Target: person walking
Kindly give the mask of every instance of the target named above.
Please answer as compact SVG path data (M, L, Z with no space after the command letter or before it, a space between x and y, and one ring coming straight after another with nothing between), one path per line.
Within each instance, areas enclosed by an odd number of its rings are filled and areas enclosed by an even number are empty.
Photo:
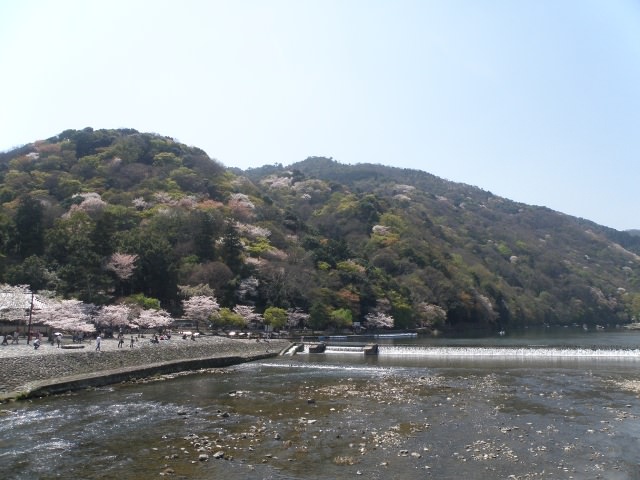
M96 345L95 349L96 351L100 351L101 349L101 337L99 334L96 338Z
M122 348L124 343L124 336L121 332L119 335L118 348Z
M133 348L134 346L134 337L135 336L131 335L130 344L130 348Z

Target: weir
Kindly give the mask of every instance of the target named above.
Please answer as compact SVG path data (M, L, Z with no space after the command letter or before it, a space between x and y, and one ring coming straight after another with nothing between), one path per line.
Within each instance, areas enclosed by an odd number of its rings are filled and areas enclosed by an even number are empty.
M640 360L640 349L635 348L577 347L551 347L539 346L517 347L480 347L389 345L372 343L368 344L341 344L308 344L300 345L285 352L290 355L298 353L351 354L387 356L408 356L431 358L477 357L488 358L620 358Z
M377 355L379 351L379 345L371 343L369 344L341 344L309 343L311 344L294 345L285 352L286 355L293 355L300 352L307 353L324 353L328 354L335 353L351 353L369 355Z

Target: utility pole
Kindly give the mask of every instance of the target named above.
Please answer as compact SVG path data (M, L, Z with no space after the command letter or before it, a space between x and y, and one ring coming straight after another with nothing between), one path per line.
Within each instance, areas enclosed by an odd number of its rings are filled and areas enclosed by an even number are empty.
M33 310L34 294L32 290L31 294L31 298L29 312L28 332L27 335L27 345L29 345L31 338L31 330L32 312Z

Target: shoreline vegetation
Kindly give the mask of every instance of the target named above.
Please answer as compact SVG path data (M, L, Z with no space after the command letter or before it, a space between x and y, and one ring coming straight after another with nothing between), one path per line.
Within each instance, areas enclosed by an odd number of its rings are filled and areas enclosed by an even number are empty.
M117 348L117 340L108 339L102 341L100 351L96 351L95 342L86 343L83 349L64 349L45 343L37 350L27 344L1 346L0 351L3 367L0 371L0 403L31 398L142 379L162 375L212 368L219 368L276 356L291 344L288 340L255 341L212 336L204 336L195 341L178 339L153 344L148 341L140 341L132 348Z

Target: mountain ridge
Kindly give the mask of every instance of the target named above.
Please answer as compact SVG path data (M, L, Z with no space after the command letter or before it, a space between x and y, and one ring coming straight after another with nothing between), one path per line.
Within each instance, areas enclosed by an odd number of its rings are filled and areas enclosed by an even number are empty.
M344 316L364 324L376 313L393 317L395 328L502 328L551 323L626 323L640 313L640 292L637 272L640 262L640 237L542 207L515 202L470 185L445 180L423 171L367 163L347 165L326 157L311 157L286 167L279 164L247 169L227 168L196 147L189 147L163 135L141 133L134 130L73 130L0 154L0 282L37 284L33 288L50 288L67 297L76 297L99 304L120 301L124 294L140 294L158 299L164 307L180 314L179 286L208 285L226 307L247 303L259 311L271 306L310 312L313 326L344 326ZM135 271L130 279L119 278L105 267L116 252L138 256Z

